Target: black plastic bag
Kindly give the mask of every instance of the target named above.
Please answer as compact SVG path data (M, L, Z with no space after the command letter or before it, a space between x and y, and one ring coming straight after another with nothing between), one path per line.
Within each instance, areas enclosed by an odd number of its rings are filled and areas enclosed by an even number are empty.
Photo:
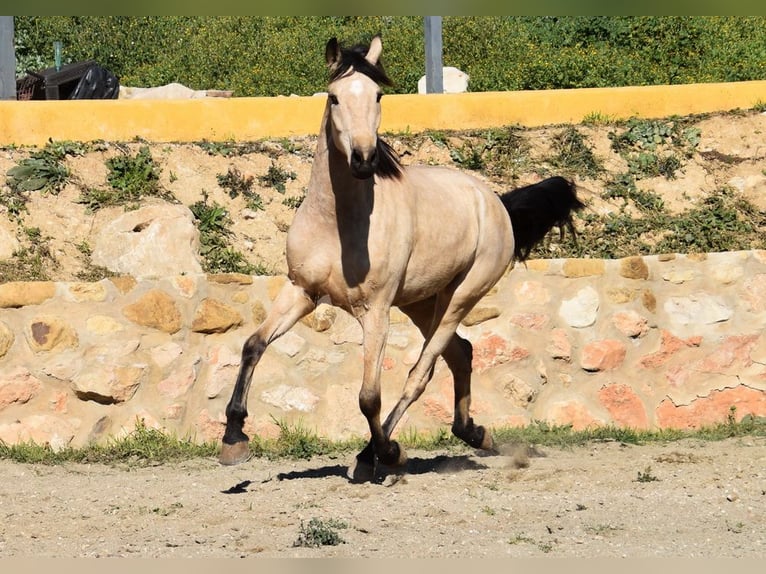
M71 93L68 99L116 99L119 94L119 80L112 72L98 65L93 65L87 69Z

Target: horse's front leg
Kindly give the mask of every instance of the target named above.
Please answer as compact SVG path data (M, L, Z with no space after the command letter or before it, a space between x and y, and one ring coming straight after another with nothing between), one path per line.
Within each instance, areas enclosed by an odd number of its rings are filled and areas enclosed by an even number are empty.
M247 416L247 398L254 369L269 344L289 330L299 319L314 309L315 303L303 289L288 281L278 295L265 320L247 340L242 348L242 359L235 386L226 409L226 424L219 461L223 465L233 465L243 462L249 458L249 438L243 431L244 423Z
M406 463L406 455L395 441L391 441L382 428L380 417L381 406L380 377L383 355L389 328L389 307L382 309L372 309L361 320L364 336L363 380L359 395L359 407L368 422L371 438L367 446L357 455L355 463L349 470L349 478L356 483L373 480L376 458L386 465L400 465Z

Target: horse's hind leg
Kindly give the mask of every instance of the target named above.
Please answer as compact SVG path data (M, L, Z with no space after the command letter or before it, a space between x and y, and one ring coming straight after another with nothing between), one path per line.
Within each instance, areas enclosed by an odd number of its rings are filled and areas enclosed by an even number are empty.
M242 348L242 360L232 395L226 409L226 425L219 462L225 465L231 465L241 463L249 457L248 437L243 430L245 420L248 415L247 408L247 398L254 369L269 344L287 331L301 318L314 308L315 304L302 288L287 282L280 292L265 320L247 340Z
M455 333L442 354L453 376L454 384L454 418L452 428L453 434L474 448L489 450L493 448L493 440L491 434L482 426L475 426L469 413L471 389L472 359L472 343ZM434 318L435 300L431 299L421 303L403 308L402 311L409 316L415 325L427 336Z
M494 449L494 443L491 434L483 426L475 425L469 413L471 396L472 344L467 340L455 334L452 340L443 355L453 375L454 381L454 418L452 428L453 434L474 448L489 450Z

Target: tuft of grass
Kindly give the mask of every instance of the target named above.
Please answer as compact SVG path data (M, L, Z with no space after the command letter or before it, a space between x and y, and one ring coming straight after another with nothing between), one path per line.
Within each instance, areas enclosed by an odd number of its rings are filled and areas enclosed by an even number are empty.
M140 201L147 197L159 197L169 200L174 200L172 194L161 187L159 183L160 170L152 157L148 146L144 145L140 147L137 153L133 155L126 153L122 155L113 157L106 161L106 166L108 170L107 179L110 189L88 188L82 190L78 201L92 211L111 206L122 205L130 209L138 208Z
M604 171L603 165L596 157L586 143L583 135L573 126L569 126L553 136L552 144L554 156L549 159L549 163L554 167L572 174L588 177L595 177Z
M82 155L88 148L82 144L66 141L55 142L50 139L44 148L31 154L28 158L21 160L18 165L13 167L7 171L7 184L12 191L17 193L35 191L57 194L69 180L70 171L63 162L67 155Z
M12 258L0 262L0 283L12 281L50 281L50 271L56 268L58 264L51 252L49 244L50 237L43 236L40 229L36 227L24 227L23 231L22 246L12 254Z
M208 197L205 192L202 200L195 202L190 207L200 233L200 240L201 246L200 253L203 259L203 267L206 272L213 273L227 273L231 272L249 274L264 270L249 263L242 254L231 247L228 242L228 237L232 234L228 227L231 223L227 210L216 202L208 203Z
M602 126L614 124L616 121L615 117L607 114L604 114L598 111L588 113L583 119L582 122L583 125L592 126Z
M293 172L284 170L272 162L266 174L258 177L260 183L265 186L275 188L280 194L285 194L287 181L296 179L297 175Z
M301 521L299 536L293 544L294 547L307 547L332 546L345 543L337 530L349 527L345 522L335 519L324 520L312 516L307 525Z
M245 198L246 205L249 209L256 210L265 210L261 196L252 189L254 181L254 176L244 176L235 166L230 166L226 174L218 174L217 179L219 184L223 189L228 190L229 197L233 199L241 195Z
M648 466L642 471L638 471L636 481L641 483L659 481L659 478L652 474L650 466Z

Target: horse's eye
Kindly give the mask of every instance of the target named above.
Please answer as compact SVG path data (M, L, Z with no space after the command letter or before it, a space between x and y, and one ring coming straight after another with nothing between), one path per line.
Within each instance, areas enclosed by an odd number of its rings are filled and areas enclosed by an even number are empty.
M383 95L382 93L377 93L376 101L379 102L380 102Z
M331 104L332 105L338 105L338 97L333 94L329 94L328 97Z

